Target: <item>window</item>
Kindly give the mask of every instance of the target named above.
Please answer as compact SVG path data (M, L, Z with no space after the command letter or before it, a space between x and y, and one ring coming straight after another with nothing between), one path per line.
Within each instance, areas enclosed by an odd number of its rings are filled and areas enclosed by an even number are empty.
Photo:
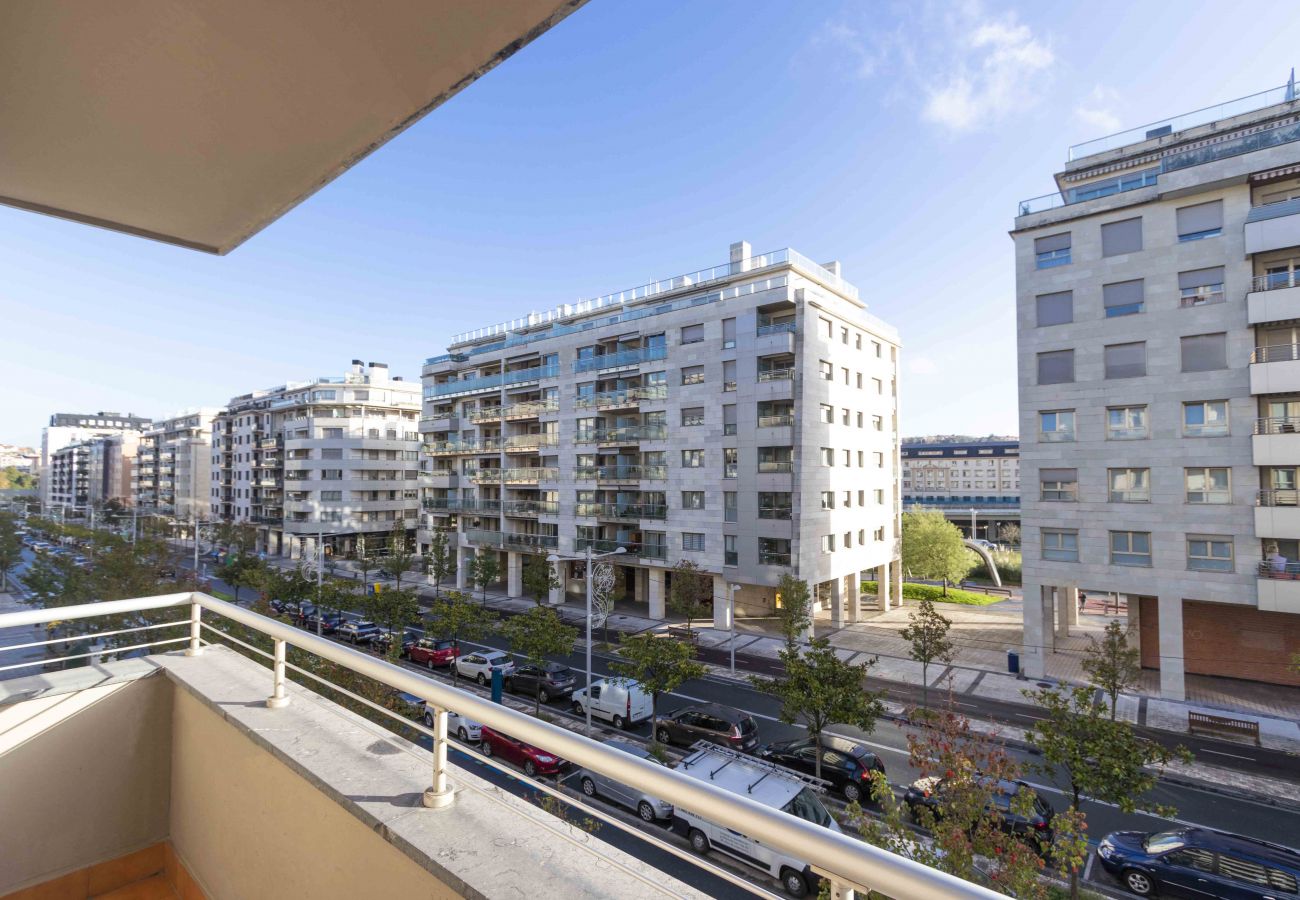
M873 429L879 432L883 432L883 416L879 415L872 415L872 425Z
M738 562L737 539L736 535L724 535L724 566L737 566Z
M882 380L877 378L873 378L872 380L876 395L883 395L883 384Z
M1133 503L1150 501L1149 468L1108 468L1109 492L1109 502Z
M833 324L829 319L819 316L819 323L827 338L831 338L833 335Z
M738 448L723 448L724 472L722 477L733 479L737 477L738 469Z
M833 467L835 463L834 448L821 448L822 464L828 467Z
M682 451L682 467L687 468L703 467L704 463L704 449L688 449Z
M1071 260L1071 233L1064 233L1035 239L1034 246L1036 261L1036 268L1043 269L1069 264Z
M1044 560L1078 562L1078 531L1073 529L1041 529L1041 555Z
M733 523L738 521L738 509L737 500L738 494L732 491L724 492L724 521Z
M703 552L705 549L705 533L694 533L682 532L682 551Z
M1074 350L1061 350L1037 353L1037 382L1041 385L1074 382Z
M884 500L884 489L875 489L874 493L875 495L875 503L879 505L883 505L885 501Z
M848 328L842 326L840 330L841 334L841 343L847 346L849 342L849 332Z
M1152 565L1150 532L1118 531L1110 531L1110 561L1112 565L1147 567Z
M1227 504L1231 502L1230 471L1227 467L1185 467L1185 499L1188 504Z
M835 495L833 491L823 491L821 494L821 509L835 509Z
M1077 469L1072 468L1066 469L1040 469L1040 497L1042 501L1073 502L1077 500Z
M861 506L865 505L865 491L859 488L858 495L858 505Z
M320 500L323 502L336 502L342 500L342 491L320 491Z
M820 404L820 413L821 419L824 423L833 424L834 420L834 407L827 404Z
M1178 238L1180 242L1185 242L1220 236L1223 223L1223 206L1220 200L1180 208L1176 209L1176 215Z
M1232 572L1234 567L1233 556L1233 540L1231 536L1219 535L1188 535L1186 540L1187 556L1187 569L1197 571Z
M1224 267L1220 266L1183 272L1179 272L1180 308L1193 307L1225 302L1224 283Z
M699 384L704 382L704 366L692 366L690 367L683 367L681 371L682 375L682 379L681 383L684 385Z
M872 455L874 456L875 464L877 468L884 468L884 456L883 452L876 452Z
M1108 345L1104 347L1104 377L1109 380L1146 376L1145 355L1145 341L1120 344Z
M1143 439L1149 436L1147 421L1147 405L1121 406L1107 408L1106 440L1120 440Z
M843 464L846 468L851 466L851 449L842 449L843 457ZM859 462L859 467L861 464L861 459Z
M1216 333L1203 335L1185 336L1181 338L1181 347L1182 369L1183 373L1219 370L1227 368L1226 353L1226 333Z
M819 360L819 371L820 375L823 380L832 381L834 380L834 366L830 362L823 360Z
M874 354L877 359L882 358L882 344L879 342L873 341Z
M693 325L685 326L681 328L681 344L689 344L704 341L704 328L703 324L695 324Z
M322 429L323 438L343 438L343 428L339 427L327 427Z
M1072 291L1064 291L1036 296L1036 321L1037 327L1045 327L1073 322L1073 298Z
M851 423L851 411L847 408L842 408L841 413L841 424L848 427Z
M759 492L758 497L758 513L760 519L780 519L787 520L792 518L792 496L790 492Z
M1144 279L1137 279L1103 285L1103 297L1104 315L1108 318L1137 314L1144 312Z
M858 545L865 545L866 541L866 529L859 529L858 534Z
M1227 400L1184 402L1183 407L1183 435L1188 436L1220 436L1229 434L1229 414Z
M323 469L321 472L321 480L342 480L342 469Z
M1142 219L1138 217L1116 222L1101 225L1102 257L1108 257L1135 252L1142 250Z
M703 491L683 491L681 495L681 508L684 510L701 510L705 509L705 495Z
M773 538L758 538L758 562L763 565L772 565L789 566L791 557L791 543L789 539Z
M736 347L736 318L727 318L722 320L723 339L722 350L733 349Z
M852 547L852 532L844 532L842 538L843 542L843 546L848 549Z
M885 539L885 530L884 526L876 528L873 532L873 540L877 542L883 542Z
M1040 442L1071 442L1075 440L1075 410L1051 410L1039 412L1040 427Z
M687 427L704 425L705 419L703 407L695 407L681 409L681 418L682 426Z
M821 540L821 549L823 553L830 553L835 551L836 547L836 537L833 533L828 535L824 535Z

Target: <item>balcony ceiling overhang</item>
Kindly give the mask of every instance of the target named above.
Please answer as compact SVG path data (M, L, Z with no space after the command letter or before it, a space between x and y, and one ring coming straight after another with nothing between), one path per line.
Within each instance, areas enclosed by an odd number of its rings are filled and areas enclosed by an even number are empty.
M579 7L583 0L203 0L43 0L0 8L0 203L219 254L227 253Z

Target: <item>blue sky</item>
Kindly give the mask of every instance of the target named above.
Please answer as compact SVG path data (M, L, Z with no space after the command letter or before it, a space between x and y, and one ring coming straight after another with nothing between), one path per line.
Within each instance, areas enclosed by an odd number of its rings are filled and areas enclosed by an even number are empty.
M1280 5L1251 2L1028 4L694 2L642 4L595 0L226 258L216 258L0 207L0 353L11 372L0 400L0 442L35 443L50 412L112 410L157 416L292 379L339 373L352 357L388 362L395 373L417 378L422 359L443 352L450 334L726 260L728 243L745 238L759 251L792 245L817 260L839 259L873 313L900 327L904 343L903 433L1014 433L1016 425L1013 245L1007 236L1018 200L1048 192L1069 144L1282 84L1297 57L1300 17L1279 15Z

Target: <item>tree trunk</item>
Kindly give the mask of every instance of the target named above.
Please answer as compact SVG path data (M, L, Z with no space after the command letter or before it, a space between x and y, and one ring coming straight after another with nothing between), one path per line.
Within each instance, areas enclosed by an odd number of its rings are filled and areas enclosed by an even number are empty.
M942 596L948 596L948 580L945 576L942 580Z
M820 729L813 733L816 753L815 758L815 777L820 779L822 774L822 753L821 732Z
M923 661L922 664L923 669L922 688L923 698L922 707L928 710L928 661Z

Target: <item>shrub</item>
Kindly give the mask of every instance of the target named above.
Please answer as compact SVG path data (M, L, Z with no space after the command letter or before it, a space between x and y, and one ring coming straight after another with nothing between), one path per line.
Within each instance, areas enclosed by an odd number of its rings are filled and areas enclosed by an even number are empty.
M979 606L995 603L1004 598L996 595L988 595L949 587L946 597L941 586L910 583L904 583L902 591L904 599L918 601L926 599L939 603L949 603ZM865 593L875 593L877 589L877 582L861 582L861 590Z
M998 569L1003 585L1021 585L1021 551L992 551L991 554ZM970 580L993 582L982 560L977 557L979 563L968 576Z

